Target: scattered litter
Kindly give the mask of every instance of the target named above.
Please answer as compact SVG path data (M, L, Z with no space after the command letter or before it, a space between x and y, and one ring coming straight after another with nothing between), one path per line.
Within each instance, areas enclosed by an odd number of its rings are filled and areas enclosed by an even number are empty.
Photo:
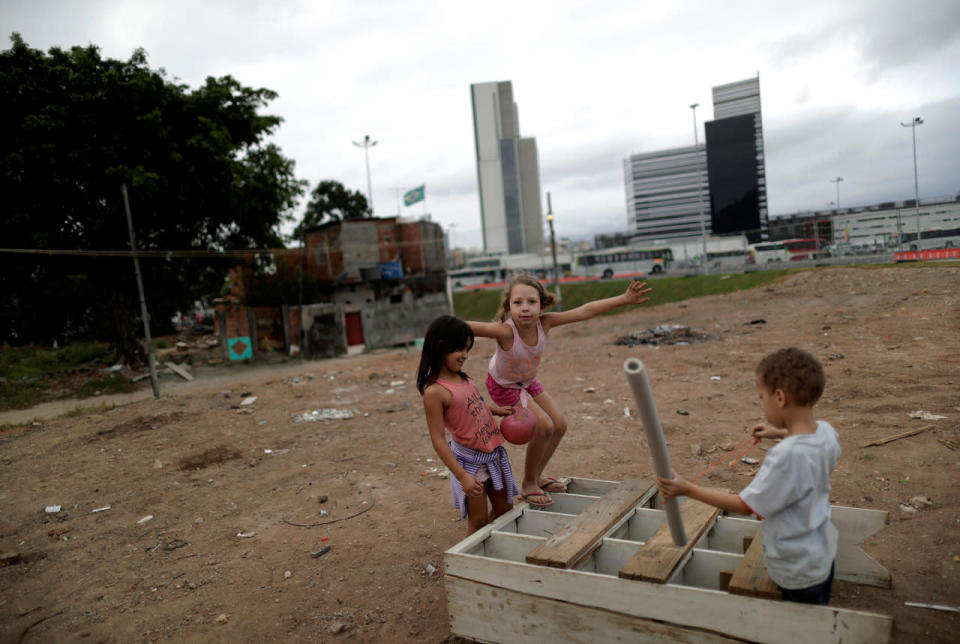
M323 517L328 515L328 513L326 510L322 509L319 512L319 516Z
M391 387L396 387L401 386L405 384L405 381L401 380L396 380L398 381L392 381L390 384Z
M96 513L112 509L110 505L109 505L94 509L90 512L92 513Z
M899 507L902 512L913 513L917 512L917 509L910 505L905 504L901 503Z
M286 572L285 570L284 577L286 579L290 579L292 576L292 572L288 570Z
M239 538L250 538L254 537L256 533L254 532L249 532L249 533L241 531L242 532L238 532L236 536Z
M289 452L291 450L287 449L274 450L270 449L264 449L264 453L268 454L279 455L285 454Z
M327 545L314 552L310 553L310 557L315 559L320 557L330 551L332 547L329 545Z
M960 612L960 608L939 604L932 604L916 602L909 602L903 602L907 606L925 608L950 612Z
M666 324L634 332L628 335L617 338L613 344L628 346L635 346L639 344L655 345L683 345L705 341L709 338L703 333L688 326Z
M216 623L221 624L226 624L230 617L230 615L225 614L221 614L215 619Z
M934 413L921 410L917 410L909 413L909 417L914 419L933 420L946 419L948 416L932 414Z
M630 411L629 407L624 407L623 412L625 417L630 417Z
M711 376L710 379L712 381L719 381L722 379L718 376Z
M740 460L744 463L751 465L755 465L759 463L759 460L755 458L751 457L744 456Z
M583 391L586 393L594 393L596 392L596 388L591 386L590 387L586 387Z
M321 538L321 542L325 542L330 538L326 536L325 536Z
M843 353L832 353L834 354L830 354L829 359L832 360L837 360L845 358Z
M153 515L147 515L137 521L137 525L142 524L152 519L153 519Z
M909 504L914 507L919 509L923 507L929 507L933 506L933 502L930 498L923 496L914 496L909 499Z
M679 409L675 412L679 415L685 416L689 416L691 412L681 409Z
M354 415L355 411L352 409L321 408L293 416L293 423L306 422L313 422L333 420L344 420L351 419Z
M436 572L436 568L431 564L427 564L425 568L426 573L431 576Z
M48 513L57 513L61 511L62 506L60 505L52 505L50 506L46 506L45 508L45 512Z
M616 402L612 399L608 399L605 399L602 404L605 405L613 404Z
M240 404L241 407L244 407L252 405L256 402L258 396L250 396L243 399Z

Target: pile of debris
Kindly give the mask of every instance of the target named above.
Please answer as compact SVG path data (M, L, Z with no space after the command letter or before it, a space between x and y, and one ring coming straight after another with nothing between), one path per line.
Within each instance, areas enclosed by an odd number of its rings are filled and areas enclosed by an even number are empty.
M615 342L616 345L635 346L639 344L654 345L685 345L697 342L705 342L710 338L704 333L688 326L665 324L631 333L630 335L618 337Z

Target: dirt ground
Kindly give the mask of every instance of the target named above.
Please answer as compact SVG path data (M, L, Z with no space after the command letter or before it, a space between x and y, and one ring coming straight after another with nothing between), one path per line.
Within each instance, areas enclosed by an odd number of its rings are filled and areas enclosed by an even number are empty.
M309 641L452 642L445 605L442 553L466 534L451 505L444 469L432 451L414 383L418 352L400 349L232 375L230 382L202 378L155 401L149 398L107 410L3 427L0 437L0 552L15 557L0 569L0 642ZM823 361L829 382L817 414L837 427L844 452L833 478L833 504L890 511L890 525L861 546L892 573L892 590L836 583L833 606L885 613L896 618L896 642L957 641L960 613L905 606L904 602L960 605L960 267L955 266L824 269L796 274L770 287L625 312L554 330L541 369L541 379L565 411L570 428L547 473L612 480L651 475L652 465L621 365L629 357L640 357L648 368L675 470L694 476L747 438L747 428L761 419L751 372L764 353L790 344L808 349ZM703 341L677 345L616 345L616 338L664 324L688 325L704 335ZM711 485L746 486L755 466L718 467L708 476ZM465 370L482 384L493 344L480 339ZM353 410L353 418L295 423L296 416L318 409ZM923 426L927 431L883 445L862 449L862 444ZM522 448L510 447L514 468L522 470ZM913 410L946 417L938 420L912 419Z

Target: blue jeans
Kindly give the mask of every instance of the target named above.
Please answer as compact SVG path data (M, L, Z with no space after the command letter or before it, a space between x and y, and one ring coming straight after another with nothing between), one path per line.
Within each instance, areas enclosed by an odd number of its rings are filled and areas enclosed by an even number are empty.
M787 589L781 588L783 600L809 604L828 605L831 595L835 564L832 564L829 576L824 582L802 589Z

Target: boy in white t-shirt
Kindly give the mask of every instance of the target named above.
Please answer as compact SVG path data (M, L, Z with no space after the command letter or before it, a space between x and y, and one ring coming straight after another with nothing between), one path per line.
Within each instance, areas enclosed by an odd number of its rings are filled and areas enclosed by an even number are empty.
M662 497L686 496L736 514L756 514L763 522L763 545L769 575L780 588L785 601L827 605L830 599L838 534L830 519L829 478L841 453L836 432L830 424L814 419L813 407L823 393L825 378L822 367L812 355L800 349L788 348L766 355L756 368L756 386L767 421L774 426L757 425L751 430L754 437L783 439L769 450L756 477L738 496L700 487L674 475L674 479L654 478Z

